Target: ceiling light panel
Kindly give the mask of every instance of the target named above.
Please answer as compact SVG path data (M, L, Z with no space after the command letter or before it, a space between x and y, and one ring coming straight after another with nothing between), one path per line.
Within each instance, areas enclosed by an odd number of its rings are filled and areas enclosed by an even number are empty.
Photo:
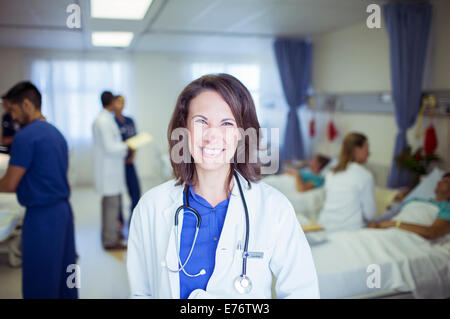
M91 18L108 19L114 19L137 20L142 20L145 16L153 0L91 0Z
M92 32L92 45L96 46L105 47L128 47L133 39L134 34L131 32Z

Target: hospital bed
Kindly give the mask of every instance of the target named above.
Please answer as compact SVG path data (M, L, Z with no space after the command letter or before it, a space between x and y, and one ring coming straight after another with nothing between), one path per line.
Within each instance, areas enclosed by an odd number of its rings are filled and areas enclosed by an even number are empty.
M21 229L24 213L24 208L19 205L15 193L0 193L0 254L7 254L9 264L14 267L17 267L21 265ZM4 176L9 160L9 156L4 154L0 154L0 177Z
M319 285L322 298L450 298L450 234L435 241L429 241L413 233L396 228L382 229L371 229L366 228L355 231L345 231L330 233L324 231L305 234L310 244L319 280ZM425 199L434 197L433 191L435 186L443 174L442 170L436 169L426 176L421 182L404 200L415 197ZM300 224L304 225L312 222L302 215L297 215ZM386 212L391 215L380 219L390 219L396 217L390 212Z
M306 232L306 238L310 244L318 276L321 298L450 298L450 235L435 241L429 241L415 234L395 228L385 229L365 229L354 231L344 231L328 233L326 231ZM285 194L293 205L299 222L304 227L316 223L325 195L322 189L317 189L303 193L295 193L295 181L289 175L282 175L264 180ZM436 169L427 176L421 182L404 200L415 197L422 198L432 198L434 187L443 174L442 170ZM389 212L383 213L387 205L394 197L397 191L377 188L375 195L380 219L388 219L396 217Z
M271 175L263 178L264 182L277 189L285 195L291 203L296 213L306 217L313 222L317 222L321 210L325 199L325 191L323 187L318 188L303 192L298 192L296 189L296 182L295 177L285 174L281 174L277 175ZM394 198L398 191L381 187L375 187L375 200L379 216L383 213Z
M326 234L323 243L311 245L312 252L319 280L320 293L322 298L384 298L397 296L420 298L450 298L450 236L437 242L431 242L413 233L395 228L383 229L365 229L355 231L345 231Z

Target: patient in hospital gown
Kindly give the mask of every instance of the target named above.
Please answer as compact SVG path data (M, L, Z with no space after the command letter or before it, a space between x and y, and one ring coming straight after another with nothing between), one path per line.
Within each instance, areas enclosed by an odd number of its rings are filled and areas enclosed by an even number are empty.
M441 178L435 188L435 198L427 200L413 198L406 201L398 208L399 214L392 220L382 221L377 223L373 222L368 226L372 228L385 228L396 227L408 231L413 232L427 239L434 240L442 237L450 233L450 171Z
M328 157L318 154L309 161L307 166L299 170L295 169L286 169L284 172L295 177L296 179L296 189L300 192L304 192L315 188L322 187L324 183L325 179L321 174L322 169L327 166L330 161Z

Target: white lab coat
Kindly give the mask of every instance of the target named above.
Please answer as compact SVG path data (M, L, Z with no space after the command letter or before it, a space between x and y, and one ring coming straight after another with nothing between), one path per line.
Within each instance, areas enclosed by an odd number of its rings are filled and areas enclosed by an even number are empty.
M127 153L128 147L122 140L118 126L113 117L113 113L103 109L96 119L93 125L94 153L94 167L95 189L103 196L112 196L121 194L124 189L125 181L125 177L124 160Z
M297 220L292 206L285 196L275 189L262 182L256 183L249 189L246 181L240 176L241 182L248 208L250 224L249 252L264 252L262 259L248 258L247 274L254 286L249 295L241 295L234 289L234 280L242 271L242 250L237 249L239 241L244 244L245 232L245 214L238 187L235 182L230 199L226 217L217 248L215 268L209 280L206 290L195 289L188 298L271 298L272 272L276 278L276 293L278 298L319 298L318 280L310 248L300 225ZM179 273L168 271L166 264L172 269L177 269L176 239L174 232L174 215L177 208L182 204L184 186L174 186L175 182L171 180L147 192L141 199L133 213L128 243L127 266L132 298L180 298ZM179 230L182 226L182 216L180 212Z
M348 164L346 170L341 172L335 173L330 170L326 175L324 187L325 189L325 200L324 205L318 219L318 224L324 227L327 231L350 230L358 229L364 227L376 217L377 211L375 200L375 184L372 174L363 166L357 163L353 162Z

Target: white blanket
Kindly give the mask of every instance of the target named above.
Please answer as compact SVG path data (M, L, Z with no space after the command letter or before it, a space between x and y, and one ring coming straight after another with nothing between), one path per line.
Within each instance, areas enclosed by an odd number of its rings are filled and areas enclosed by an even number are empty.
M311 247L319 279L320 293L322 298L336 298L349 297L393 290L402 291L411 291L416 298L450 298L450 241L437 243L432 243L413 233L393 228L388 229L363 229L356 231L348 231L326 234L328 240L324 243ZM379 287L370 288L366 281L373 273L373 267L379 267L380 273Z
M323 187L307 191L302 193L297 191L296 186L296 181L294 177L286 174L281 174L277 175L271 175L263 178L263 181L268 184L277 189L285 195L291 203L296 213L304 215L312 221L316 222L321 208L322 208L325 197L325 193Z

